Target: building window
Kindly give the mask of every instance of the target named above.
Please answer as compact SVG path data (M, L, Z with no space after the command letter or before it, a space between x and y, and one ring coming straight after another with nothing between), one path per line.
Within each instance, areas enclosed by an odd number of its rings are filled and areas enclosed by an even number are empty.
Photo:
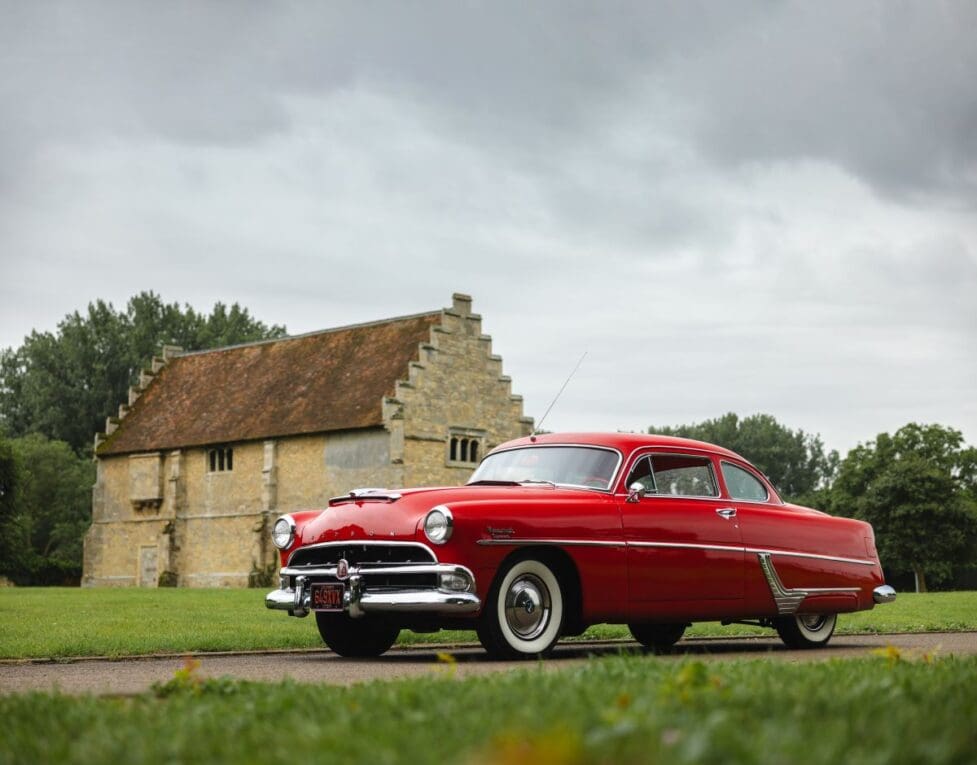
M459 467L471 467L476 466L483 455L484 432L465 429L452 428L449 433L447 441L447 449L446 462L448 466Z
M216 447L208 450L207 456L209 472L225 472L233 470L233 449L230 447Z

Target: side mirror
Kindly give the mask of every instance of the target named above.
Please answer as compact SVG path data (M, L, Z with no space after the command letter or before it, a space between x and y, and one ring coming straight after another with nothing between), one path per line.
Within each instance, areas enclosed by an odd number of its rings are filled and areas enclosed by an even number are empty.
M628 503L637 503L646 495L646 488L641 482L633 482L628 488L628 495L626 501Z

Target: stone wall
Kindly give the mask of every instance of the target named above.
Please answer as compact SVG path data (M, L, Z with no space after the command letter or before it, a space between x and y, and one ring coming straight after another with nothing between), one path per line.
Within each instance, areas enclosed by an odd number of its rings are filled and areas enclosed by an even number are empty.
M532 428L532 418L523 417L523 397L511 393L511 378L503 374L502 358L492 353L491 337L482 333L481 316L471 313L471 297L455 294L452 309L444 311L442 325L433 329L431 344L421 347L420 362L411 365L408 379L397 384L395 398L386 404L403 419L392 421L392 429L402 428L404 445L402 458L405 466L405 484L413 486L456 485L465 482L482 456L500 443L529 434ZM453 436L479 445L475 460L452 460L450 440Z
M189 449L184 452L180 479L185 495L176 512L175 537L177 553L171 570L177 575L177 584L184 586L247 586L249 575L268 557L262 553L259 535L265 527L265 509L263 505L264 445L261 441L233 445L233 470L211 471L206 449Z
M93 488L93 522L84 540L83 586L156 586L159 573L167 569L170 548L168 531L173 517L173 508L161 500L146 504L142 497L132 498L133 488L140 495L139 487L155 463L164 476L168 460L158 452L148 455L124 456L97 460L96 482Z
M247 586L250 576L274 567L278 559L269 539L270 526L279 514L324 506L329 498L361 486L402 486L404 467L390 460L390 432L380 429L316 435L230 445L233 450L233 470L210 471L207 449L198 449L100 458L93 495L93 523L85 539L84 586L157 586L161 576L180 586L200 587Z

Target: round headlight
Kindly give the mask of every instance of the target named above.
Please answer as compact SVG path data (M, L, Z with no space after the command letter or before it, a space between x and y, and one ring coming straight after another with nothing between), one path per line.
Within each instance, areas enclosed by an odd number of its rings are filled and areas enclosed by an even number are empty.
M453 528L453 518L449 509L444 506L438 506L429 511L424 520L424 530L428 540L435 544L444 544L451 536Z
M272 531L272 538L274 545L280 549L286 548L291 544L294 539L295 531L295 522L288 516L283 516L276 521Z

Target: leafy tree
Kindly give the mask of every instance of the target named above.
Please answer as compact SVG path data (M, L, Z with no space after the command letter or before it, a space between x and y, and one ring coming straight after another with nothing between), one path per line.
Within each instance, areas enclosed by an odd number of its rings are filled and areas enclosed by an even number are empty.
M941 426L910 423L891 435L882 432L873 442L857 446L842 462L832 490L834 511L864 519L873 525L881 558L885 565L897 571L914 571L919 591L927 591L928 581L945 581L951 577L954 567L971 563L977 547L977 449L965 446L961 432Z
M770 414L757 414L741 419L734 413L728 413L718 418L688 425L649 428L650 433L691 438L717 444L740 454L762 470L783 495L785 499L818 505L823 503L822 494L834 475L839 459L835 451L826 454L820 436L808 434L801 430L792 430L781 424Z
M67 443L49 440L40 434L33 434L0 444L0 481L4 473L10 479L0 499L6 506L0 518L0 549L4 550L0 563L0 572L19 584L55 584L75 581L80 577L82 564L82 538L91 520L91 489L95 476L95 467L91 460L77 456Z
M174 344L191 351L285 335L284 326L268 326L252 317L246 308L217 303L209 315L200 314L188 305L166 304L154 292L143 292L129 300L125 311L116 311L111 304L100 300L90 303L85 316L76 311L59 323L57 333L32 331L20 348L0 351L0 420L12 437L41 432L50 439L67 441L78 454L90 453L93 435L103 429L105 418L115 413L140 373L163 344Z
M3 569L3 562L11 559L13 554L13 548L8 545L8 537L7 530L14 516L14 494L16 478L16 465L12 446L0 435L0 569Z

